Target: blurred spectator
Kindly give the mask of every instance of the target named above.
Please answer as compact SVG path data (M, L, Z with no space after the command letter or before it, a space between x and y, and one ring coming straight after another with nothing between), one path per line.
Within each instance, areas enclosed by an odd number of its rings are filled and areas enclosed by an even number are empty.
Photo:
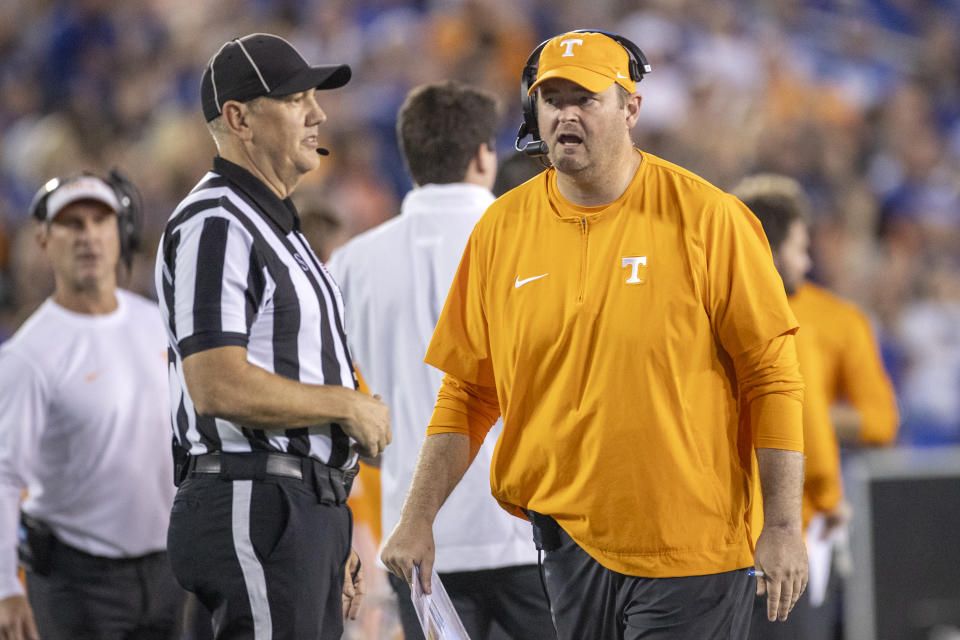
M20 226L16 231L11 244L9 291L9 305L2 313L4 331L0 333L3 338L8 338L15 328L19 327L40 305L54 290L54 280L49 261L45 253L38 245L36 239L39 225L32 222Z
M303 193L294 194L293 200L300 214L301 231L322 262L327 263L332 252L349 238L341 215L336 212L333 208L325 204L322 199L305 188Z
M906 363L903 374L902 393L904 412L903 440L910 444L935 445L960 442L960 363L960 281L957 277L956 265L942 264L936 266L923 278L923 292L920 298L909 303L903 311L898 328L898 337Z

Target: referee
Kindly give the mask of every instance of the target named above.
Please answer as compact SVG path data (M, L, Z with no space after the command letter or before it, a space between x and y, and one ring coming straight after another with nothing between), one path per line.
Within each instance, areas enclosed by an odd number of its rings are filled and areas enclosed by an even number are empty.
M345 86L352 73L347 65L310 66L285 39L260 33L228 41L209 61L201 82L202 110L218 150L212 169L181 202L166 225L157 260L156 285L168 331L174 449L179 487L171 515L167 546L175 575L212 612L215 638L295 639L340 638L344 617L356 617L363 585L357 556L350 548L352 518L346 503L359 454L377 456L390 440L388 408L378 400L358 392L343 329L341 297L335 285L299 230L299 216L289 197L302 176L319 165L318 129L327 118L317 102L317 91Z

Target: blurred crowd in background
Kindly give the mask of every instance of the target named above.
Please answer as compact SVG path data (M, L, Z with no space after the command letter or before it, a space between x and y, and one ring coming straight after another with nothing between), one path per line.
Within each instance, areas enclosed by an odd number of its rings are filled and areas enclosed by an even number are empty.
M332 154L298 189L297 204L318 226L322 254L360 232L396 215L408 184L394 131L397 108L412 85L450 78L478 85L500 97L504 112L496 149L501 159L510 155L520 118L519 77L528 53L543 39L568 29L590 27L617 32L639 44L654 68L638 88L644 99L635 136L640 148L684 166L726 190L751 171L775 171L796 177L813 201L814 279L862 306L874 322L902 409L902 443L932 445L960 442L960 42L960 0L397 0L4 0L0 5L0 340L9 336L52 290L52 277L34 242L27 207L36 189L51 176L119 167L141 188L146 206L144 249L125 285L152 298L153 255L162 227L175 204L210 166L214 150L199 110L199 78L210 55L229 38L259 31L287 36L311 63L349 63L354 76L347 88L320 97L329 120L321 129L321 142Z

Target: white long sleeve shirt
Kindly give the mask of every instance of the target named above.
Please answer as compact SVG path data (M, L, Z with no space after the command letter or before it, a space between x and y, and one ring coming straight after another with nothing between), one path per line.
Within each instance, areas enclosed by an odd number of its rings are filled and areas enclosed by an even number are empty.
M443 374L422 361L471 230L494 198L488 190L472 184L425 185L406 194L400 216L356 237L335 252L327 266L339 284L344 300L347 338L355 361L373 393L379 393L390 409L393 440L381 457L382 526L385 537L396 525L410 483ZM490 494L489 466L500 427L498 423L479 451L469 470L441 509L434 523L435 563L438 572L469 571L537 563L530 524L503 511Z
M118 289L118 309L104 316L73 313L48 299L0 349L0 535L0 598L23 592L15 574L19 500L24 489L29 493L21 509L48 524L60 541L88 553L108 557L133 557L164 549L170 508L175 490L173 486L165 332L155 303Z

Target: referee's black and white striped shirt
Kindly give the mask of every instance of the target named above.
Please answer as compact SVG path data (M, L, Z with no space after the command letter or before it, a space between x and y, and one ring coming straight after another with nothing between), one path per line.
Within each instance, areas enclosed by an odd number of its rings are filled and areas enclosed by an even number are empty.
M350 448L351 440L336 422L282 431L254 430L224 419L197 414L182 374L182 360L191 354L221 346L245 346L249 362L271 372L305 383L357 387L343 327L343 309L340 291L299 230L299 218L290 200L280 200L267 186L242 167L217 156L213 168L181 202L166 225L157 256L155 281L169 337L169 369L173 428L179 443L193 455L215 452L279 451L316 458L333 467L350 468L357 458Z

